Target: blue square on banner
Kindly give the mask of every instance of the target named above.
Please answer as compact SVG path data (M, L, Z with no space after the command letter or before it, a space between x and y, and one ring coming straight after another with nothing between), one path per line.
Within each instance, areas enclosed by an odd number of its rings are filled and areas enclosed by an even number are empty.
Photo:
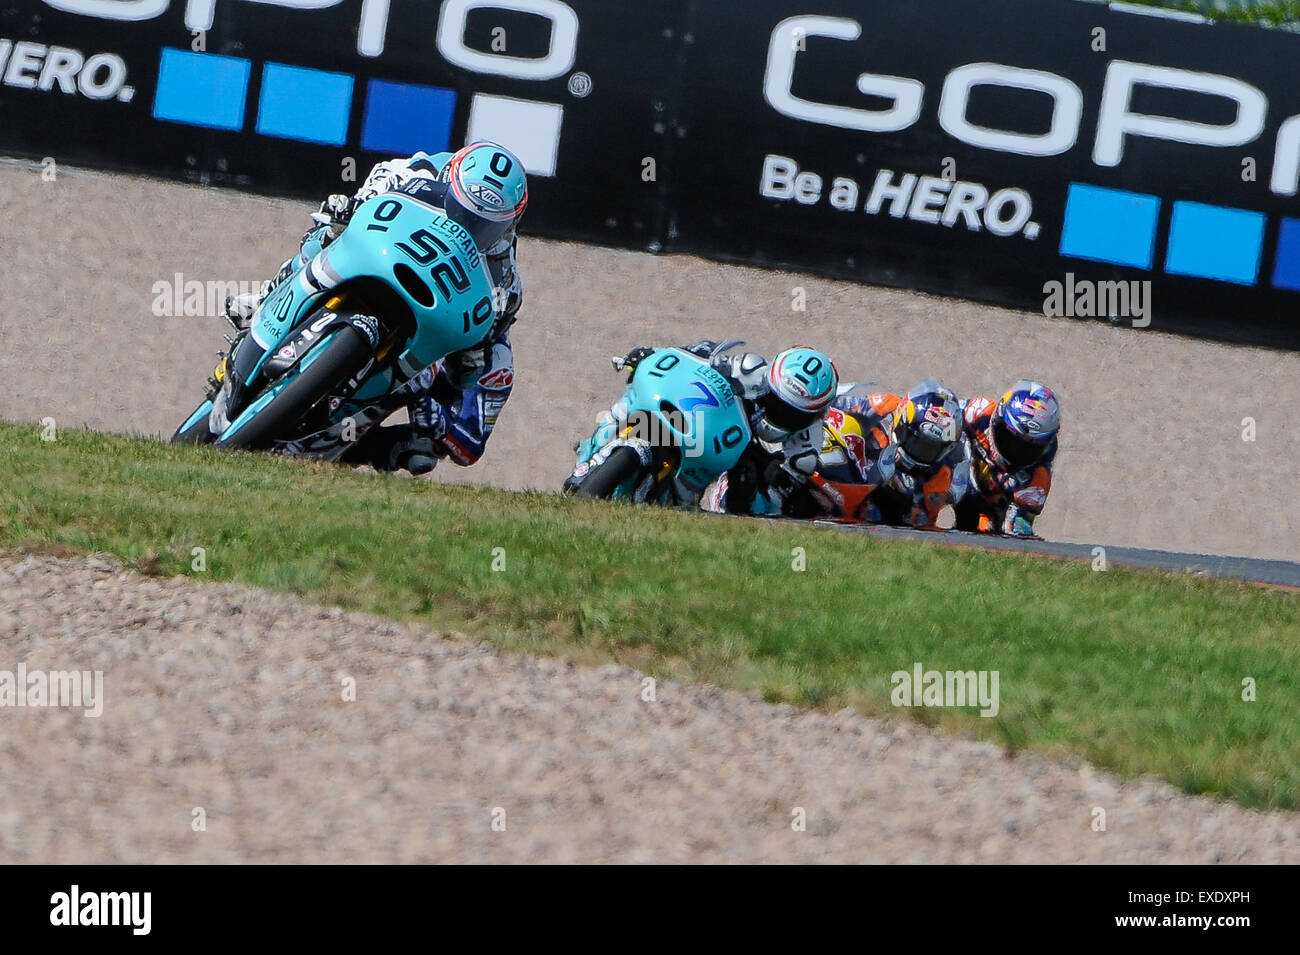
M343 145L346 141L351 108L354 78L349 74L336 73L269 62L264 66L256 131L267 136L331 145Z
M252 63L246 59L167 48L162 51L153 112L154 118L183 124L238 131L243 128L247 89Z
M370 80L361 136L361 149L371 152L381 152L396 156L408 156L421 150L431 154L444 151L449 147L456 97L454 90L428 86L376 80Z
M1165 267L1166 272L1249 285L1255 283L1259 270L1266 217L1264 213L1179 200L1174 204Z
M1161 200L1157 196L1101 187L1080 183L1070 183L1059 250L1062 255L1145 269L1151 268Z
M1272 282L1273 286L1294 291L1300 291L1300 219L1290 218L1282 218Z

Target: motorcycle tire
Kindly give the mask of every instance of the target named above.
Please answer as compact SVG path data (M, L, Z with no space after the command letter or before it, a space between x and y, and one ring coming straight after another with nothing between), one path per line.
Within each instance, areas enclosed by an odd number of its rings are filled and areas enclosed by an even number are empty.
M209 428L207 415L203 414L187 428L181 425L170 439L170 444L179 444L202 445L211 443L215 438ZM211 409L211 401L205 401L195 413L206 407Z
M268 388L279 389L264 407L232 434L223 434L215 443L215 447L254 450L269 448L275 440L284 440L293 437L291 432L313 407L360 370L372 356L370 345L361 332L349 325L339 325L336 332L303 359L311 358L310 364L287 383L275 382ZM264 392L249 405L262 399Z
M641 460L635 449L625 446L614 449L603 462L583 476L577 484L570 486L569 493L574 497L584 499L610 499L617 489L629 480L638 475L642 468Z

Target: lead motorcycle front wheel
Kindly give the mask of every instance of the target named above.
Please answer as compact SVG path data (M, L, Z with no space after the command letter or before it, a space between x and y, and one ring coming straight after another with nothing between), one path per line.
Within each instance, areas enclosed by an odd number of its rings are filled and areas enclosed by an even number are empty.
M341 324L333 334L304 357L301 370L291 378L275 381L256 397L215 442L215 447L254 450L268 448L276 441L296 437L294 430L313 408L359 372L372 357L371 348L362 333L350 325Z
M188 424L182 424L173 435L169 442L173 444L210 444L216 437L211 433L208 423L208 413L212 407L212 400L206 400L187 420Z
M612 449L606 458L576 481L572 478L565 483L564 491L574 497L590 499L613 499L620 488L627 487L635 500L650 504L673 506L677 503L673 493L673 476L680 462L679 452L674 449L656 449L652 459L659 463L649 468L643 464L641 456L636 449L625 445Z

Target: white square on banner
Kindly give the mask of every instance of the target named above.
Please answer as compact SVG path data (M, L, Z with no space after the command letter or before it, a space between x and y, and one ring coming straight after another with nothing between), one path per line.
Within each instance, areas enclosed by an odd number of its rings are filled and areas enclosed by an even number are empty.
M551 177L555 172L564 109L561 105L479 93L472 98L466 141L488 140L509 148L523 163L529 174Z

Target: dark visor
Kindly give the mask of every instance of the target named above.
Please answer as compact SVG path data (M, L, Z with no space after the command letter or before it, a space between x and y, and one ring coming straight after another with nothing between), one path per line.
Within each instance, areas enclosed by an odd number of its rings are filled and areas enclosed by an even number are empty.
M794 408L780 399L773 392L768 391L759 398L757 403L769 422L777 428L785 431L796 432L806 429L822 417L822 412L809 412Z
M994 444L1000 456L1016 469L1022 469L1035 463L1041 458L1050 442L1035 442L1021 436L1010 430L1000 418L994 420L993 433Z
M952 443L919 431L915 431L905 437L900 444L905 453L915 461L925 464L935 464L953 447Z

